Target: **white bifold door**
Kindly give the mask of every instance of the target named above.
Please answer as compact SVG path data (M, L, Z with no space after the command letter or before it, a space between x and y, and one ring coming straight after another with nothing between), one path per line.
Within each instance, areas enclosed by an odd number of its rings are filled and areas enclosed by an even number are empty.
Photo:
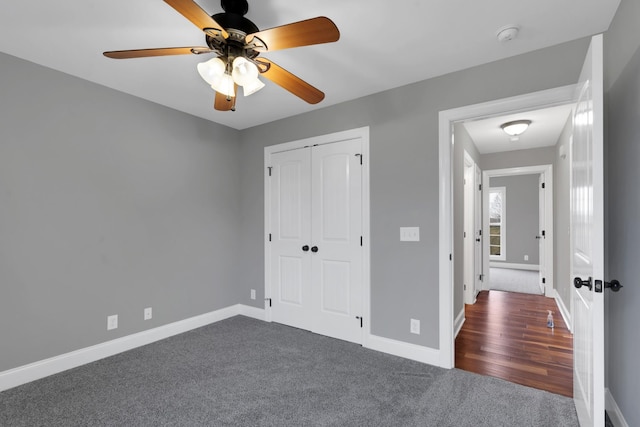
M353 139L274 153L270 155L271 173L269 180L269 219L267 225L270 236L268 264L270 309L272 321L312 331L316 333L362 344L362 264L363 260L362 241L362 192L361 139Z

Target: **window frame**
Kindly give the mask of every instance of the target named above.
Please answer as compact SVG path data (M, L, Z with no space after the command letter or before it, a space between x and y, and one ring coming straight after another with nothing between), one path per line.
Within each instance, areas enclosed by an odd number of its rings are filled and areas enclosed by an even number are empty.
M493 261L506 261L506 190L505 185L500 187L489 187L489 228L488 232L489 246L489 259ZM490 215L491 209L490 203L491 203L491 193L500 193L502 199L501 220L499 224L500 228L500 255L491 255L491 247L496 245L491 245L491 225L495 226L495 223L492 224Z

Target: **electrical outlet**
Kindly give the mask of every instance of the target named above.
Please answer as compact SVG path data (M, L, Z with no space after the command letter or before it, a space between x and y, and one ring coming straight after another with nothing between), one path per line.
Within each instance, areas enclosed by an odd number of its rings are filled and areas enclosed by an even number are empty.
M256 291L255 289L251 289L250 296L251 299L254 300L256 299Z
M420 320L415 319L411 319L410 322L410 332L414 334L420 334Z
M112 330L117 328L118 326L118 315L111 315L107 317L107 330Z
M144 320L148 320L152 319L152 308L150 307L144 309Z
M527 261L529 260L529 256L528 255L524 255L524 260Z

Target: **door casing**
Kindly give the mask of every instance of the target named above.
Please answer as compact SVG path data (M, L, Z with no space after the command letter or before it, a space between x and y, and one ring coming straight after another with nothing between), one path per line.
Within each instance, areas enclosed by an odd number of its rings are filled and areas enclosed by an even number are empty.
M439 118L439 277L439 366L450 369L454 367L455 363L454 343L455 337L454 331L453 268L454 239L453 232L453 144L454 124L465 120L485 118L502 115L509 113L528 111L535 109L556 106L575 102L574 90L576 85L565 86L493 101L440 111Z
M544 291L545 296L550 297L555 297L553 270L554 257L553 252L554 229L553 231L553 165L545 165L488 170L483 171L483 189L490 189L490 178L492 177L541 174L545 183L544 218L546 237L543 241L546 249L540 254L545 257L540 259L540 269L546 272L545 276L546 280ZM484 271L485 279L483 283L484 290L489 290L490 276L489 239L483 240L483 247ZM488 191L483 192L484 220L483 229L487 230L489 227L488 208L489 200Z

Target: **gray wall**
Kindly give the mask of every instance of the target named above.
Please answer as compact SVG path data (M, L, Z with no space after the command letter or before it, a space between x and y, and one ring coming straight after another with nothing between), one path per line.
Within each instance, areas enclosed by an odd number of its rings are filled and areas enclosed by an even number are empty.
M454 147L452 159L453 165L453 199L454 221L454 265L453 269L454 281L454 319L464 308L464 174L465 170L464 165L464 152L467 151L477 165L478 164L480 155L472 139L465 127L461 122L454 125ZM467 238L474 239L473 235Z
M275 144L370 125L371 133L371 264L372 332L377 335L434 348L438 348L438 179L438 111L576 83L589 40L583 39L568 43L454 73L242 131L241 203L243 235L242 252L246 267L241 271L242 303L262 306L264 268L263 189L263 147ZM422 240L418 244L406 245L399 241L399 226L420 226ZM418 336L409 333L409 318L421 319L422 334ZM260 293L258 301L248 299L250 288L257 288Z
M237 288L239 216L239 132L0 53L0 263L0 372L29 363L237 303L241 297ZM106 332L106 316L119 314L119 329ZM143 322L143 308L153 306L153 320Z
M637 164L640 159L640 26L640 2L633 0L622 0L620 7L605 38L606 65L605 72L607 84L608 114L606 146L607 154L607 202L605 239L608 253L608 265L605 277L609 279L617 278L625 286L617 295L607 291L605 295L608 305L608 372L607 381L608 387L630 426L640 425L640 406L638 402L638 385L640 381L640 370L637 365L640 352L640 342L637 338L640 321L640 264L637 257L640 252L640 169Z
M498 264L504 262L509 263L539 265L539 244L535 236L539 234L539 199L538 182L540 174L524 175L498 177L491 177L490 182L490 187L505 187L506 197L506 239L505 243L506 249L506 259L502 261L493 260L490 262ZM528 255L528 260L524 261L524 255Z
M572 284L570 277L570 261L571 257L570 250L570 186L569 141L572 131L572 119L569 117L556 145L556 160L554 172L554 286L565 307L570 310ZM566 159L561 159L559 155L560 146L565 146Z
M510 151L497 153L483 154L480 157L480 166L483 171L498 169L521 167L534 166L549 164L553 165L555 162L555 147L542 147L544 148Z

